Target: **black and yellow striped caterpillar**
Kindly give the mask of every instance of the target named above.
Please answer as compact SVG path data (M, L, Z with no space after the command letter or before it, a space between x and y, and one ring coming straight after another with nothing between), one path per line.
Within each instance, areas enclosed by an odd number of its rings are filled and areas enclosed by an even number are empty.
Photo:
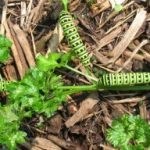
M76 56L79 57L79 58L84 66L88 66L90 62L90 59L85 46L83 43L79 34L76 27L75 26L73 22L73 19L71 15L67 10L63 10L62 12L61 10L60 17L60 23L63 29L64 34L68 41L68 42Z
M141 72L143 73L112 73L101 75L103 76L99 79L98 84L100 86L108 87L121 86L119 87L124 86L133 85L146 84L150 83L150 73L148 72L143 72L145 73Z

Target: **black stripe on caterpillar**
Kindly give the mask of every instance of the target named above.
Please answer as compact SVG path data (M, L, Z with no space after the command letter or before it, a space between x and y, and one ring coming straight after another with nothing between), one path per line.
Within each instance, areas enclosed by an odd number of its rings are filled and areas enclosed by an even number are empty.
M109 87L114 86L123 86L132 85L145 84L150 83L150 73L146 72L142 73L112 73L101 75L103 76L99 79L99 83L97 83L101 86Z

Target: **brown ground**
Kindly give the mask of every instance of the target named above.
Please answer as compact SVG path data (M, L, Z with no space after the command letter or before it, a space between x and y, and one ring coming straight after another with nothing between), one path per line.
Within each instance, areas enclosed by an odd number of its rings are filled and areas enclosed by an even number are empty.
M124 4L124 9L118 13L113 11L110 4L107 0L97 0L90 5L89 1L72 0L69 4L69 10L75 17L75 22L78 27L81 37L88 48L92 60L91 64L93 73L114 72L150 71L150 53L150 5L149 0L146 3L139 0L127 0ZM31 119L31 121L25 122L25 128L28 133L28 142L20 147L22 149L29 149L38 150L42 149L51 150L59 150L63 149L72 150L85 150L114 149L105 141L106 129L110 126L113 119L123 114L138 114L143 118L150 121L149 98L149 92L113 92L103 91L105 92L85 93L81 93L68 97L68 102L62 106L55 116L47 120L44 120L42 127L38 128L37 124L42 118L38 116ZM51 51L54 52L67 52L69 48L58 25L58 19L59 13L62 9L62 6L58 0L8 0L8 3L0 1L1 10L1 33L5 33L7 37L14 41L12 48L12 58L2 69L5 78L9 80L17 79L21 79L29 68L35 65L35 54L40 53L45 54ZM84 78L69 74L64 70L62 74L66 77L66 82L87 83L90 82ZM78 61L75 61L76 68L84 72L84 70L81 66Z

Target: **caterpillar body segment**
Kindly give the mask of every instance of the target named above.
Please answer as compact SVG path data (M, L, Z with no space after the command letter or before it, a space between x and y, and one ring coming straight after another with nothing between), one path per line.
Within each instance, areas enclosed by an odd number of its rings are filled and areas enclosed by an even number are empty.
M99 80L99 85L102 86L107 87L120 86L135 85L142 84L146 84L150 83L150 73L144 72L146 73L115 73L117 74L113 73L102 75L102 76Z
M76 56L79 58L84 66L88 66L90 63L90 59L85 46L82 41L76 27L75 27L72 16L70 14L68 11L63 10L62 12L61 10L60 17L60 23L63 29L64 33L65 36L68 42Z

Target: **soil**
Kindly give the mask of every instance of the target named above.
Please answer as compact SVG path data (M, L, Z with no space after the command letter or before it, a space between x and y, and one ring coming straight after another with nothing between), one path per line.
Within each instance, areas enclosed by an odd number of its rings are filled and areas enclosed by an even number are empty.
M116 118L125 114L130 114L139 115L145 120L150 121L150 101L149 91L111 91L107 90L105 91L85 92L69 95L66 101L53 116L48 119L39 114L30 119L23 121L22 129L28 133L27 140L25 144L18 145L18 149L47 150L92 150L111 150L115 149L106 139L106 131L111 125L112 121ZM74 18L74 22L83 41L87 48L91 61L90 67L93 74L98 77L107 72L113 73L122 72L150 72L150 4L149 0L145 1L139 0L127 0L122 4L123 8L118 12L113 9L111 3L106 0L70 0L68 6L68 10ZM35 58L38 53L45 55L52 52L59 52L67 53L70 49L66 39L59 25L59 15L63 7L60 0L8 0L8 2L0 1L1 34L4 34L15 43L11 49L12 54L10 60L2 67L1 71L5 79L10 80L21 80L29 68L35 66ZM74 85L83 84L88 84L91 82L86 78L64 70L57 70L63 77L65 83ZM80 71L84 73L85 69L76 57L70 64ZM6 101L6 94L1 94L1 101Z

